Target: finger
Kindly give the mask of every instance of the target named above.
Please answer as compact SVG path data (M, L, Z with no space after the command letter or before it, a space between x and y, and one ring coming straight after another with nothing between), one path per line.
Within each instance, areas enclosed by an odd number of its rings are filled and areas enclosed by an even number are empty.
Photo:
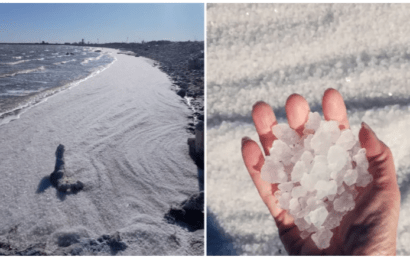
M264 163L264 158L258 144L254 141L246 137L242 138L242 154L245 165L262 199L268 208L270 212L274 218L278 216L281 211L276 205L277 199L272 194L277 190L277 186L273 187L270 183L266 182L261 179L261 169Z
M303 134L303 130L304 126L308 119L308 117L310 110L308 103L301 95L297 94L293 94L287 99L285 108L287 116L289 126L296 131L301 135Z
M377 184L386 185L390 186L391 183L395 189L396 188L397 182L395 169L392 154L389 148L382 142L378 139L374 132L366 123L362 122L362 126L359 132L359 140L361 144L362 148L366 148L366 155L369 162L369 173L373 175Z
M264 163L264 158L258 144L254 141L247 137L242 138L242 154L245 165L258 191L261 198L268 208L276 223L282 240L288 252L295 252L291 249L299 248L301 247L300 238L300 233L295 225L292 217L284 210L277 206L277 199L273 194L278 189L276 185L271 184L262 180L260 172Z
M349 128L349 124L347 116L346 107L342 96L337 90L330 88L325 91L323 98L322 103L323 112L325 120L333 120L338 121L340 125L340 129L345 129Z
M269 155L269 150L272 146L272 144L275 139L275 137L272 132L272 127L277 123L276 118L272 109L268 104L262 101L259 101L253 106L252 115L253 120L263 148L265 153L265 155Z
M366 148L366 156L370 158L380 155L383 151L385 149L383 144L377 137L373 131L366 123L362 122L362 126L359 132L359 140L363 148Z

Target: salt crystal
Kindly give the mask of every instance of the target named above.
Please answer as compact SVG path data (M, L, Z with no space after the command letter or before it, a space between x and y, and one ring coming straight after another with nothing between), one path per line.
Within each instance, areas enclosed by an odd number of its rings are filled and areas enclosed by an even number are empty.
M305 150L302 155L300 159L300 160L304 162L305 165L308 172L311 170L313 160L313 156L312 153L306 150Z
M309 115L308 121L305 124L305 129L310 129L314 131L315 131L319 128L321 121L321 117L319 113L317 112L313 112L315 113L310 112Z
M318 228L314 225L313 224L305 231L307 231L311 233L319 231L318 230Z
M330 174L326 157L327 156L319 155L314 158L313 166L311 170L310 175L314 178L318 180L327 180L330 178Z
M287 174L284 172L284 168L282 164L273 160L265 160L265 162L261 170L261 178L266 181L270 183L279 183L286 182L288 178Z
M341 186L338 186L337 190L337 194L339 194L339 195L343 193L345 190L344 185L339 185Z
M315 188L317 191L316 198L318 199L322 199L327 196L331 195L335 195L337 192L337 185L336 181L333 180L329 181L320 180L316 183Z
M288 124L281 123L274 126L273 125L272 132L278 139L283 141L288 144L295 144L300 138L298 134L292 129L290 128Z
M343 170L337 173L335 178L334 179L336 182L338 187L342 185L343 185L344 178L345 174L345 173Z
M320 129L314 134L314 135L311 140L310 145L311 147L314 151L316 155L325 154L326 154L328 150L332 144L330 139L330 135L324 132Z
M363 169L367 171L369 164L366 155L366 150L365 148L361 148L357 153L357 154L353 156L353 159L356 163L357 167Z
M348 169L344 177L344 182L349 186L354 184L354 182L355 184L358 177L358 174L356 169Z
M321 228L315 233L311 236L312 240L314 241L318 248L319 249L324 249L330 246L330 241L333 235L333 234L330 230L323 228Z
M310 210L307 205L307 201L308 197L304 196L306 197L299 197L298 200L299 204L301 208L301 212L300 210L295 216L295 218L302 218L306 216L310 211Z
M307 208L308 204L307 205L307 201L310 197L306 195L305 196L299 197L298 201L302 208Z
M308 223L307 223L304 218L297 218L296 220L295 218L295 222L294 220L296 226L298 227L299 231L304 231L310 227L312 225Z
M314 190L314 186L317 180L311 175L305 172L302 177L300 181L300 184L308 191L312 191Z
M318 228L321 227L325 220L328 214L328 212L324 206L322 206L310 212L305 218L305 219L307 223L311 223L316 227Z
M306 173L306 167L303 161L298 161L293 168L291 175L291 180L294 182L300 182L304 173Z
M372 175L367 173L367 174L360 175L357 180L356 185L360 187L364 187L366 186L373 181L373 177Z
M307 190L302 186L298 186L293 188L291 194L293 199L294 198L298 198L306 195L307 194Z
M346 191L342 194L342 195L334 200L334 209L337 211L341 212L345 211L349 211L353 209L355 205L354 200L352 194L351 194Z
M302 155L305 151L304 149L298 149L296 148L295 150L294 148L295 152L291 159L291 162L294 164L299 161Z
M338 123L335 121L321 121L321 125L317 132L314 135L312 139L310 144L312 148L315 152L315 154L327 154L328 149L334 144L335 144L340 135L340 131Z
M353 185L351 186L346 186L346 192L347 192L352 195L353 199L353 200L357 197L358 193L358 191L357 191L355 186Z
M288 144L287 144L281 140L275 140L270 151L271 157L276 159L276 160L280 161L285 165L287 165L291 163L291 159L293 156L292 152Z
M279 184L278 187L281 191L282 192L289 192L291 191L293 187L293 183L291 182L286 182Z
M327 193L327 189L326 184L327 186L327 181L321 180L320 180L315 184L315 188L317 191L316 198L318 199L322 199L328 195Z
M341 221L343 217L343 213L341 212L336 211L332 209L333 210L330 210L328 215L323 225L325 228L330 230L334 228L339 226Z
M308 198L306 202L307 204L307 208L311 211L315 210L316 209L321 205L320 200L317 200L315 196L312 196Z
M296 213L294 217L297 219L306 217L310 212L311 211L307 208L302 208L302 206L300 211Z
M307 150L313 150L313 148L311 146L311 141L313 137L313 135L311 135L307 136L304 140L304 148Z
M348 150L352 149L353 147L356 143L357 142L355 137L351 130L349 129L347 129L342 131L339 138L337 139L336 144L340 146L347 151Z
M279 199L279 206L283 209L289 209L289 205L291 197L290 193L284 192L286 193L282 193Z
M348 157L348 153L342 147L337 145L334 145L330 147L327 155L328 167L331 171L339 172L345 165L347 162Z
M357 154L360 149L362 149L359 142L356 142L356 143L351 150L352 154L352 156Z
M323 132L324 132L329 135L329 140L333 143L331 144L335 144L338 139L339 139L341 131L340 132L339 123L336 121L324 121L323 126Z
M297 198L292 198L289 203L289 209L291 214L294 215L298 213L301 209L300 205Z

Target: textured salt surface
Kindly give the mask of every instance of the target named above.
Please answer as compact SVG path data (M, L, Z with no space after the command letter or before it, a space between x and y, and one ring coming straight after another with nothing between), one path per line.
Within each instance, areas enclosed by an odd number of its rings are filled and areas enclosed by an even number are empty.
M189 156L186 141L190 135L184 129L190 112L181 99L171 89L171 83L166 74L153 67L141 58L117 54L117 51L108 49L117 60L105 71L71 89L60 93L22 114L20 118L0 126L0 175L0 242L5 242L9 239L11 244L23 249L30 244L43 243L46 251L52 253L76 241L83 254L111 254L103 246L90 248L88 240L93 241L104 235L112 235L119 231L122 240L127 246L125 250L120 250L116 254L131 255L169 255L204 254L201 245L203 231L191 232L179 226L166 223L164 216L172 205L178 205L198 191L197 170ZM74 195L63 196L50 186L44 178L53 172L55 163L55 149L61 143L67 148L64 155L66 174L84 183L84 190Z
M321 111L321 100L325 89L332 87L340 91L346 102L352 133L357 136L362 120L366 122L391 149L393 153L402 200L398 230L397 255L410 255L410 220L407 216L410 212L409 182L410 166L410 140L408 130L410 126L409 85L410 80L409 37L410 28L405 24L410 11L410 6L397 4L388 5L312 4L285 5L281 4L250 5L242 4L232 5L212 4L207 7L207 115L208 121L207 144L207 204L216 221L231 240L231 247L235 248L235 253L245 255L280 255L286 254L273 220L257 192L244 166L240 150L242 136L248 136L254 140L259 140L253 125L250 112L254 103L261 99L272 105L279 123L286 123L285 102L290 94L297 92L306 98L312 111Z

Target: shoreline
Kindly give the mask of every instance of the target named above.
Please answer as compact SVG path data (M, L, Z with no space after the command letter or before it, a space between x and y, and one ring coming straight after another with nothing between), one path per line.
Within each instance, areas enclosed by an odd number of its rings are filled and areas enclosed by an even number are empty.
M65 91L77 86L83 82L95 76L109 68L109 67L118 60L111 55L112 54L107 54L108 47L107 50L103 53L109 55L114 58L113 61L105 65L100 66L95 68L96 69L83 78L75 80L66 84L51 88L35 94L31 96L29 101L11 110L6 111L0 113L0 126L7 124L12 121L19 119L22 114L40 104L47 101L50 98ZM95 51L92 48L91 51Z
M193 125L188 125L188 131L194 132L194 128L197 121L204 121L204 42L179 42L157 41L154 41L141 44L133 43L114 43L94 45L81 45L79 46L98 47L104 47L118 49L120 53L132 56L148 58L154 62L153 66L158 66L160 70L167 74L173 82L174 91L182 98L188 97L192 99L193 112L192 119ZM189 106L188 102L185 103Z

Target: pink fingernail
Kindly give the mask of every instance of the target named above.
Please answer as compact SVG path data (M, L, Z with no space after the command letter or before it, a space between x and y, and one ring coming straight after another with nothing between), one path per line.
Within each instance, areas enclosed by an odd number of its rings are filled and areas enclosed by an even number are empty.
M245 136L245 137L242 138L242 147L246 141L251 140L250 138Z

